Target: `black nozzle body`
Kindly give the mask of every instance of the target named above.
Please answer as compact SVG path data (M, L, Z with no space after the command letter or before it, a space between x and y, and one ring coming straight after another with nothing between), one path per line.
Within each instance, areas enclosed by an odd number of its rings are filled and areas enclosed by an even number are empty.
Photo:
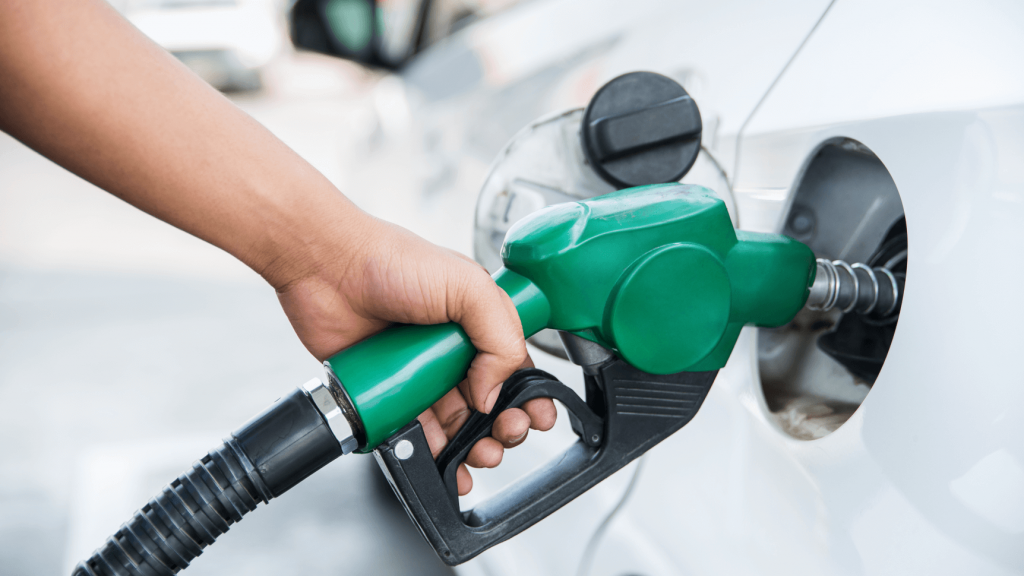
M73 576L132 576L173 575L186 567L233 524L258 505L280 495L342 454L341 446L307 391L297 388L242 426L219 446L213 449L138 511L88 559L76 565Z

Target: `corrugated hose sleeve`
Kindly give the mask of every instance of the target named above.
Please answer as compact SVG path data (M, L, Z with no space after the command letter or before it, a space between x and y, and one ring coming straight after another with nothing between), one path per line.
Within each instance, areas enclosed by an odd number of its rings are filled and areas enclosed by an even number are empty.
M299 387L244 425L170 484L138 511L88 559L76 565L73 576L156 576L173 575L185 568L222 534L260 503L268 502L342 454L341 446L307 392Z

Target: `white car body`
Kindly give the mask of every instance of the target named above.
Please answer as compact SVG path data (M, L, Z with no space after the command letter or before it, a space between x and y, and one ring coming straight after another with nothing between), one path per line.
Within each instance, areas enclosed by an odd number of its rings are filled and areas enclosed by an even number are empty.
M468 28L420 55L400 77L415 122L394 127L380 120L386 136L380 159L422 156L418 180L387 185L424 185L428 193L448 195L453 206L473 203L490 161L516 130L542 114L584 105L596 88L622 73L646 69L678 79L698 102L704 121L704 152L686 181L707 185L734 202L741 229L779 232L810 160L828 142L855 140L877 155L895 184L906 216L910 257L905 297L895 337L874 387L857 398L860 407L836 431L804 441L783 430L769 411L761 381L756 329L747 328L694 421L633 464L534 527L457 569L460 575L529 575L643 576L749 574L1024 574L1024 381L1020 366L1024 312L1020 252L1024 239L1024 5L1012 1L914 2L795 0L767 3L579 0L526 3ZM508 454L501 468L477 475L474 500L493 492L572 440L567 425ZM537 363L579 388L579 368L535 350ZM456 234L467 233L465 221L452 224ZM410 151L409 138L427 142ZM380 88L392 95L394 82Z

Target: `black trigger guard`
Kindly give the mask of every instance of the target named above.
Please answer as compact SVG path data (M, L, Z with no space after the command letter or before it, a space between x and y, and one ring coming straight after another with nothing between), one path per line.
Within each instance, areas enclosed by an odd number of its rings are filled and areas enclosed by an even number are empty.
M595 414L575 392L551 374L535 368L518 370L505 381L493 408L489 414L474 411L437 458L437 466L454 507L459 508L456 474L459 465L464 462L469 452L478 441L491 435L493 425L498 415L506 409L520 407L529 400L545 397L560 401L568 411L572 429L584 444L594 447L601 445L603 430L603 420Z
M461 511L453 494L454 475L447 484L441 474L455 470L476 440L488 434L494 418L480 415L467 424L442 456L444 462L434 460L418 419L411 422L375 448L374 454L383 472L415 525L443 562L448 565L458 565L529 528L619 470L687 424L695 416L715 379L716 371L656 375L642 372L618 358L588 367L585 373L586 403L550 375L538 370L524 370L509 379L492 413L534 397L552 397L564 402L574 419L573 428L582 437L561 454L467 511ZM597 421L600 425L596 444L588 433Z

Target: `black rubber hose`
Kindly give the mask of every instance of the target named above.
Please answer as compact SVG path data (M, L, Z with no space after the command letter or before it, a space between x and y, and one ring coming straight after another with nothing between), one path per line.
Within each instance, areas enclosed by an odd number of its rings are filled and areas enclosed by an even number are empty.
M258 505L280 495L342 454L341 446L307 391L298 388L249 421L170 484L138 511L88 559L76 565L73 576L154 576L173 575L185 568L222 534Z

